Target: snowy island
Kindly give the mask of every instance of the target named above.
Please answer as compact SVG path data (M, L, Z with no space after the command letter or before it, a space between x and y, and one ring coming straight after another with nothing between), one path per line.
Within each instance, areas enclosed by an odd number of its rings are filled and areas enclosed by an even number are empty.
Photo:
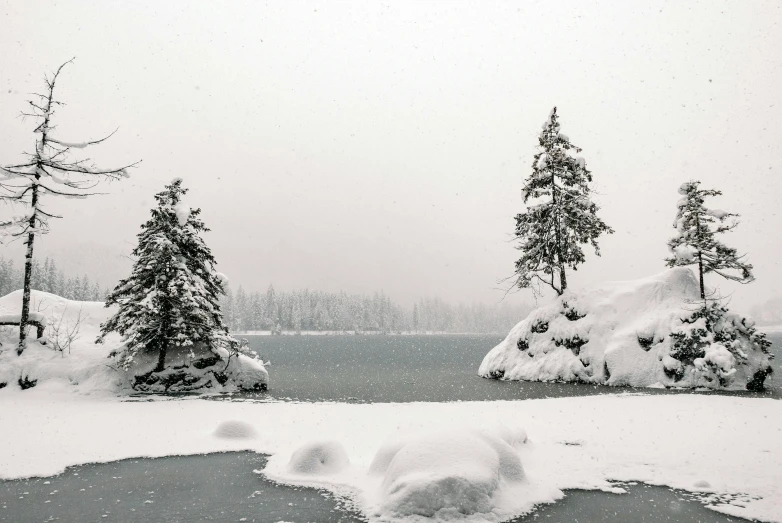
M29 389L46 384L47 388L65 386L83 394L124 394L136 392L134 386L138 377L147 375L157 365L157 355L139 352L133 366L123 370L110 355L123 345L120 335L112 332L103 344L95 344L101 325L116 312L116 307L105 307L103 302L86 302L68 300L56 295L39 291L31 291L31 301L37 310L33 316L47 326L45 335L36 339L28 339L26 351L17 356L18 330L10 327L0 332L0 389ZM269 375L262 362L245 354L231 355L217 347L215 352L206 349L172 348L169 351L165 375L173 376L186 373L191 389L205 391L266 389ZM19 316L23 291L16 291L0 298L0 315L10 318Z
M676 267L650 277L634 281L608 282L584 292L567 291L548 305L536 309L513 328L506 338L486 355L478 373L487 378L514 380L578 382L619 386L650 387L669 387L761 390L766 376L771 373L769 343L763 334L756 331L752 321L732 313L715 302L705 305L699 298L699 283L690 268Z

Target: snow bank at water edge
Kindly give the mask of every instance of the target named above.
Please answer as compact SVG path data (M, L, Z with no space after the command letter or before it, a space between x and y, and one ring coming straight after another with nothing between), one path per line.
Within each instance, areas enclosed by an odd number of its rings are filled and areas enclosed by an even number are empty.
M71 301L56 295L39 291L31 291L31 304L34 318L47 326L42 339L28 339L26 349L21 356L17 356L18 327L6 326L0 328L0 394L10 389L28 389L52 381L71 385L75 391L86 394L101 393L130 393L135 376L143 374L154 367L157 358L150 355L140 357L137 365L127 372L117 368L109 354L121 344L120 335L110 334L103 345L94 343L100 331L100 324L114 314L115 308L105 308L103 302L89 302ZM222 385L210 380L210 391L238 389L254 390L268 383L268 373L261 362L244 355L230 357L226 366L218 362L229 381ZM0 317L18 320L23 291L15 291L0 298ZM189 365L191 359L189 351L172 351L169 359L170 367Z
M567 292L548 305L538 308L513 328L506 338L486 355L479 369L480 376L513 380L548 381L575 381L621 386L649 386L702 387L743 390L761 388L766 375L771 372L770 359L764 335L757 332L752 322L716 305L702 310L698 283L691 269L681 267L671 269L651 277L634 281L609 282L585 292Z
M143 457L249 450L272 455L263 473L278 482L324 488L347 498L372 521L409 521L425 510L437 512L430 521L506 521L512 511L525 512L534 501L556 502L564 489L596 489L619 492L609 480L646 482L714 495L712 508L742 517L782 523L782 454L779 443L782 432L782 401L731 396L661 395L648 396L631 394L503 402L375 404L217 402L200 399L133 401L116 397L67 394L71 386L52 381L29 390L10 390L0 396L0 479L55 475L70 465ZM471 505L462 507L472 515L435 509L456 491L473 494ZM316 474L301 472L299 465L315 456L330 464ZM448 487L431 495L436 484ZM731 494L720 501L715 494Z

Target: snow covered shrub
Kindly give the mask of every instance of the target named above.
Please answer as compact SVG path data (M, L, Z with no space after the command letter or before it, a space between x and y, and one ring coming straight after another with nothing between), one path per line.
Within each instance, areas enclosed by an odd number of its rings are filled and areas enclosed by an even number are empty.
M528 350L529 348L529 344L527 340L523 338L519 338L517 342L517 346L518 350L523 351Z
M538 320L532 325L530 330L532 333L536 333L541 334L547 332L549 326L548 322L542 320Z
M753 325L744 318L732 313L725 307L716 302L712 302L697 309L689 316L682 319L679 327L670 334L671 340L670 357L682 364L673 365L671 369L666 368L667 373L680 379L686 368L690 367L690 373L700 373L709 382L716 381L722 387L727 386L736 372L736 366L747 362L748 354L754 350L758 350L765 355L769 355L770 342L766 339L765 334L757 332Z
M24 374L19 376L18 383L19 387L23 390L29 389L30 388L35 387L38 381L37 379L32 379L27 375Z
M637 335L637 339L639 344L644 350L648 351L655 343L655 339L653 335L649 336Z
M589 342L587 339L583 339L577 334L571 338L557 339L553 339L555 346L563 346L572 351L574 355L578 356L580 352L582 346Z
M243 378L254 376L257 380L250 384L246 378L240 381L242 388L261 389L266 387L267 375L263 365L253 361L246 348L229 334L220 309L219 298L225 291L225 276L215 270L216 261L199 234L208 230L199 217L200 209L191 209L182 203L181 198L188 191L183 188L181 179L176 179L155 197L158 205L151 212L152 216L142 227L138 244L133 253L136 258L130 277L122 280L106 299L106 306L118 305L118 311L102 325L97 343L102 343L109 332L119 332L124 342L109 355L116 357L119 367L136 374L132 387L138 391L163 392L215 389L236 384L230 382L232 377L248 366L260 367L264 372L244 373Z
M572 321L576 321L581 319L585 317L585 314L581 314L574 308L568 305L567 302L563 302L564 309L563 314L568 320Z

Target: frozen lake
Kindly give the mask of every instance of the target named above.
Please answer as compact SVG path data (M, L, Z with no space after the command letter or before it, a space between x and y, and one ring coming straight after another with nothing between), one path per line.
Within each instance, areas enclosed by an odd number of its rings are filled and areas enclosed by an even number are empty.
M73 467L54 477L0 482L0 522L62 521L71 522L102 521L142 522L151 521L184 522L190 521L321 522L360 522L362 517L321 491L275 484L253 471L265 467L266 456L246 452L152 459L137 459ZM248 336L251 346L266 360L272 360L270 392L254 396L260 399L353 402L427 402L506 400L618 393L630 390L654 394L687 393L652 389L629 389L571 384L504 382L479 378L476 372L483 355L502 338L494 336ZM552 505L539 506L537 512L515 520L519 523L536 521L565 522L577 521L629 522L672 521L726 522L743 520L709 510L690 494L640 484L627 486L628 494L618 495L595 491L568 491L566 498ZM750 396L782 398L781 374L778 370L767 383L769 390L763 393L732 393ZM770 335L777 356L782 342L782 334Z
M373 402L426 402L507 400L617 393L627 391L650 393L692 393L644 388L635 389L567 383L514 382L483 379L476 374L485 354L504 338L490 335L395 336L373 335L287 335L283 336L247 336L250 345L266 361L270 361L270 390L264 397L303 401ZM720 393L782 398L782 372L778 371L766 380L767 391L760 393ZM775 345L771 348L777 356L772 365L779 363L782 333L768 336Z

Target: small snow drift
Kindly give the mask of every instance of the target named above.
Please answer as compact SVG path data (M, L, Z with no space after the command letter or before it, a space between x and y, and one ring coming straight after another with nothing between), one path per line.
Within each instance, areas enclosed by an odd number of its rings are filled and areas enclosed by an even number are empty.
M768 340L755 329L752 321L734 314L716 303L704 308L699 297L699 285L691 269L677 267L648 278L633 281L609 282L582 293L568 291L548 305L538 308L512 329L508 336L485 356L478 372L482 377L512 380L551 381L574 381L621 386L648 386L702 387L728 389L762 389L764 379L771 372Z
M289 472L296 474L317 475L325 475L334 474L342 471L349 466L350 462L346 452L341 443L334 441L327 441L325 442L317 442L308 444L301 447L293 453L287 468Z
M214 432L214 435L219 438L230 439L248 439L256 437L258 434L254 427L250 424L246 422L237 420L228 420L220 423Z
M396 443L380 448L370 468L370 474L383 474L380 503L382 512L404 517L414 515L432 517L444 511L464 515L491 513L495 509L496 496L501 489L508 484L524 482L525 474L518 454L506 441L490 434L479 432L459 432L419 438L405 443Z

